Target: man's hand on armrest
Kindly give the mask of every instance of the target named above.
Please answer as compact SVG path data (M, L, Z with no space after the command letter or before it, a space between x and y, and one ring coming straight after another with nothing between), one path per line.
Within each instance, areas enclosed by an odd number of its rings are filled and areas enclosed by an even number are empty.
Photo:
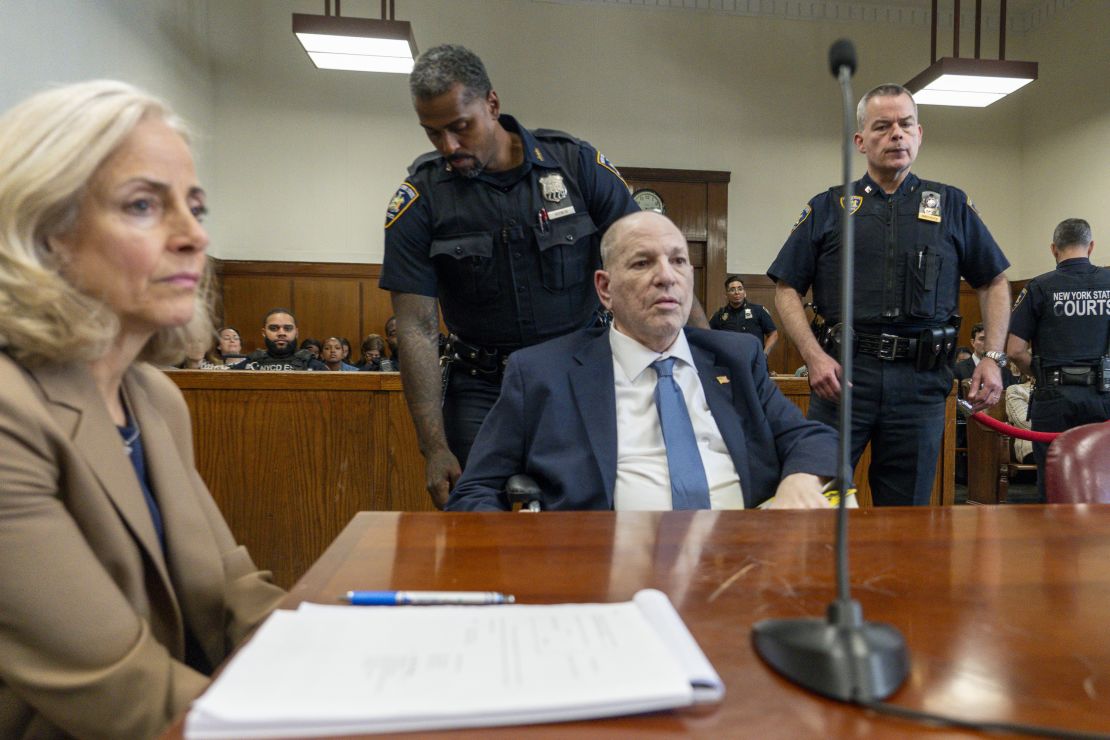
M805 473L793 473L783 478L776 490L775 496L767 502L766 508L772 509L829 508L830 504L821 491L828 479Z

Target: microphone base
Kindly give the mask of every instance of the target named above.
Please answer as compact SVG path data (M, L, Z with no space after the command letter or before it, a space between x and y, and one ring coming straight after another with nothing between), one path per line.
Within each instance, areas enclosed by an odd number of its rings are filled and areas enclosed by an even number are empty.
M896 691L906 679L909 671L909 656L903 635L889 624L864 622L858 601L850 600L830 603L827 619L805 618L762 620L753 627L752 637L755 650L770 667L789 680L826 697L847 702L865 702L885 699Z

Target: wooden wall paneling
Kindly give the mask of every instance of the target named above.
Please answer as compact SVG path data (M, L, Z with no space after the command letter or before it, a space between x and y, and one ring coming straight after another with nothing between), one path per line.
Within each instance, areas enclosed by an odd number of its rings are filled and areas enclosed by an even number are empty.
M359 343L369 334L374 333L381 335L384 340L385 330L385 324L389 317L393 315L390 293L378 287L378 277L360 279L361 302L362 308Z
M707 244L706 267L706 300L703 306L708 317L727 301L722 287L715 300L713 293L717 286L721 286L727 274L727 218L728 182L709 182L707 186Z
M694 241L687 239L690 260L693 268L693 283L694 294L704 306L705 300L709 287L707 283L707 267L706 263L707 251L706 241Z
M663 199L667 215L683 233L689 243L695 268L695 294L709 315L712 313L713 285L723 280L727 266L727 190L731 173L719 171L679 170L653 168L626 167L621 170L631 189L649 188L658 192Z
M352 278L311 276L298 278L293 283L293 304L297 317L300 338L313 337L322 341L330 336L348 339L351 343L354 362L358 361L358 350L363 312L361 304L361 288L359 279Z

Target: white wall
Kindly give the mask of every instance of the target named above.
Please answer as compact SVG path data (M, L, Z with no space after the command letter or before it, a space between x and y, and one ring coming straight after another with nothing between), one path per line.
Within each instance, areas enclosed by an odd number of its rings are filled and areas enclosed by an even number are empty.
M839 178L839 92L826 67L826 50L835 37L850 36L859 48L860 68L854 81L857 95L878 82L908 80L928 62L928 26L856 21L791 21L710 13L525 0L398 0L397 17L412 21L420 49L448 41L466 44L484 57L505 109L530 127L563 128L594 143L619 165L730 170L729 269L741 272L765 271L804 201ZM320 0L1 0L0 46L11 63L0 82L0 108L51 81L114 75L136 82L166 97L204 132L197 155L211 198L212 253L221 258L369 262L381 261L384 207L412 159L429 148L411 110L405 76L315 70L291 34L291 12L322 13ZM1097 29L1110 22L1110 4L1086 1L1057 12L1029 34L1009 34L1010 58L1033 58L1041 62L1041 81L987 109L922 108L925 141L915 172L967 189L1015 266L1010 277L1028 277L1050 267L1042 251L1052 227L1063 215L1085 215L1099 228L1094 207L1107 199L1107 100ZM346 0L343 14L376 18L377 0Z
M1064 12L1056 15L1036 33L1028 36L1015 52L1039 62L1039 80L1028 86L1024 99L1021 137L1022 189L1018 196L1022 215L1020 247L1012 258L1014 274L1028 278L1052 269L1054 263L1048 248L1054 228L1063 218L1083 217L1091 223L1096 243L1095 263L1110 264L1110 87L1110 54L1107 50L1106 29L1110 27L1110 3L1081 0Z
M801 22L705 13L505 0L406 1L398 3L398 16L413 23L420 48L451 41L467 44L483 57L506 110L531 127L562 128L591 141L619 165L730 170L729 269L760 273L770 264L803 202L838 179L839 92L826 66L827 47L837 36L852 36L861 50L856 92L883 81L906 81L924 66L928 53L928 27L879 23ZM404 77L314 70L289 30L291 10L319 13L318 2L241 1L212 6L216 49L228 48L232 37L242 46L217 62L217 182L233 213L214 217L224 255L248 259L380 261L384 206L413 158L428 148L412 113ZM1020 181L1018 102L1005 101L986 111L924 111L927 136L918 171L970 190L1003 245L1017 240ZM375 15L377 3L354 5L348 0L343 13Z
M116 78L135 84L166 100L198 132L194 146L201 178L211 174L209 148L215 105L207 52L207 0L185 3L169 0L0 0L0 57L3 61L0 77L0 112L48 85L98 78Z

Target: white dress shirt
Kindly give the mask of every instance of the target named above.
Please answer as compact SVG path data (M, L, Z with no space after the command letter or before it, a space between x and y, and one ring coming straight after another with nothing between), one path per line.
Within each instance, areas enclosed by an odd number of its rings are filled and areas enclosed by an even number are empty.
M663 357L676 357L672 376L683 392L709 486L711 509L740 509L744 506L740 482L731 457L710 411L684 332L680 332L672 346L662 353L651 350L612 327L609 333L614 365L618 443L614 506L615 510L671 510L672 506L668 464L659 417L653 397L658 376L650 364Z

